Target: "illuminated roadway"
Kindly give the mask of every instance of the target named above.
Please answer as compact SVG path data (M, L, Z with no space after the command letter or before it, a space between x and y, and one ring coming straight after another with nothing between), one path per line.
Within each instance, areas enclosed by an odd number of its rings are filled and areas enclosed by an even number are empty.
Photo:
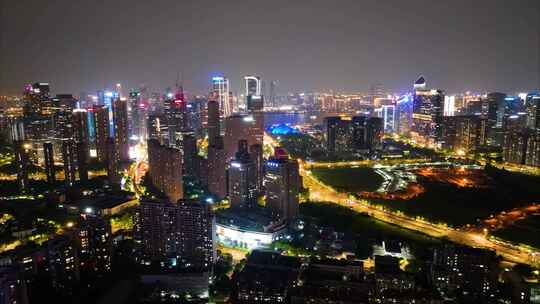
M481 233L454 229L442 224L437 224L431 223L420 218L414 218L406 216L403 213L386 210L380 206L370 205L367 201L358 199L351 197L346 193L339 192L321 182L314 177L311 172L305 169L305 163L299 158L300 169L300 173L303 178L304 186L309 189L310 200L315 201L324 201L338 204L360 213L366 213L379 220L405 228L423 233L430 236L439 238L445 237L454 242L473 247L486 248L494 250L507 261L535 265L539 265L540 252L527 248L514 245L501 241L487 239L485 235ZM265 135L265 142L274 147L279 144L269 136ZM331 165L327 163L323 165L330 167ZM307 166L313 166L312 162Z

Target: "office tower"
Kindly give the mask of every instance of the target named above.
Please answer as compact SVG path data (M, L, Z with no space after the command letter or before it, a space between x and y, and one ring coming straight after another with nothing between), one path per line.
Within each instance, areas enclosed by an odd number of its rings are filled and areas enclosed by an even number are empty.
M81 149L86 153L86 157L88 160L89 154L90 142L88 122L89 122L88 115L88 111L85 109L74 109L73 112L73 124L72 122L73 130L73 138L76 143L81 144Z
M198 176L197 167L198 169L198 155L197 142L195 137L193 133L188 133L183 135L182 140L182 146L181 148L183 156L183 166L184 174L192 176Z
M207 118L207 122L208 142L209 146L215 145L218 140L217 138L221 136L220 125L219 104L218 100L210 99L207 104L208 111Z
M51 116L53 121L52 125L53 125L52 135L57 138L62 139L71 139L74 135L75 130L73 124L73 111L76 106L76 101L74 97L70 94L58 94L53 98L51 103L47 110L42 111L48 111L47 114Z
M78 237L80 244L80 257L81 264L93 271L98 275L110 271L111 267L112 241L112 235L111 226L109 220L100 215L84 213L80 216L78 228Z
M164 113L165 120L168 127L168 131L169 145L179 148L179 143L182 139L183 133L188 131L187 100L186 102L182 87L178 87L176 94L171 94L173 97L166 100L166 105Z
M128 126L130 139L132 137L138 137L136 138L142 137L141 130L142 125L141 124L141 115L143 111L140 110L141 102L141 93L135 90L131 90L129 94L128 101Z
M414 85L415 93L413 103L412 125L410 130L415 134L412 134L419 142L428 144L439 145L442 134L441 125L444 108L444 93L440 90L431 90L426 88L426 82L423 76L420 76Z
M454 116L444 117L442 127L443 131L442 140L442 148L449 149L466 153L476 151L481 146L485 144L486 138L486 120L480 116L470 115L466 115L464 116Z
M77 284L80 278L79 265L80 267L77 245L72 237L66 233L62 235L58 235L51 239L47 243L47 251L48 269L53 287L62 292L68 294L72 292L72 288Z
M107 107L103 106L96 106L92 108L93 119L95 126L94 125L95 135L95 146L97 153L97 157L98 161L103 162L107 161L107 144L109 136L109 115Z
M45 172L46 173L47 181L50 184L54 184L56 180L55 174L54 157L53 145L51 142L47 142L43 144Z
M250 157L254 163L255 164L256 176L256 189L257 193L261 193L263 188L264 170L263 146L259 144L256 144L249 146L249 151Z
M513 115L504 120L503 127L504 132L503 135L503 160L506 162L518 164L525 164L526 160L528 143L530 137L532 133L531 131L523 128L525 121L524 117L520 117L517 115Z
M87 182L88 180L88 150L86 145L82 142L75 142L75 146L77 161L77 167L79 175L79 178L81 182Z
M115 145L119 155L119 160L122 162L129 162L129 139L128 128L127 105L127 99L123 98L118 98L113 102L113 106L114 128L115 128L114 135Z
M527 140L527 144L525 162L526 165L531 166L540 167L540 134L536 132L536 133L531 133Z
M71 139L67 140L62 140L62 157L64 172L64 177L65 183L67 187L73 186L76 180L76 166L75 159L76 161L75 148L75 143Z
M119 171L120 171L120 156L118 148L117 150L116 140L113 138L108 138L106 147L107 155L106 161L107 169L107 173L108 179L111 184L116 184L116 185L120 184L121 179Z
M28 297L26 281L22 270L18 265L10 265L8 266L0 266L0 303L5 304L28 304Z
M259 129L256 129L256 122L252 114L241 114L237 113L225 118L225 130L224 141L226 157L227 161L234 157L238 147L238 142L241 140L246 140L249 146L257 144L260 144L256 133Z
M219 110L221 114L220 116L226 117L232 114L232 110L233 108L231 103L232 101L230 97L229 80L224 77L217 76L212 78L212 83L213 85L212 90L212 94L217 102L219 106Z
M381 108L381 117L383 120L383 127L384 133L392 133L397 131L396 118L396 105L392 104L387 104L389 105L382 105Z
M50 88L48 83L34 83L33 85L29 84L25 86L23 97L24 102L23 109L23 115L24 127L27 139L32 140L39 140L48 138L50 135L52 123L50 111L44 111L50 107L51 100L50 95Z
M257 169L255 163L251 158L248 149L247 141L242 140L238 142L238 150L234 159L230 161L228 172L228 192L230 203L232 207L248 207L252 206L256 203L257 193Z
M167 261L169 265L184 268L192 268L204 271L209 269L215 258L215 220L209 205L197 201L187 200L181 200L175 203L142 199L135 215L134 237L138 251L141 257L141 261Z
M263 95L261 95L261 82L260 77L256 76L245 76L246 84L246 107L249 114L252 115L254 122L253 126L251 128L251 135L255 141L253 144L263 144L264 128L264 117L263 113L264 103Z
M453 116L455 115L456 107L456 96L445 96L444 99L444 108L443 115L446 116Z
M209 191L220 198L224 198L227 194L226 166L227 162L226 157L223 140L223 137L217 137L214 144L209 144L208 149L207 167L208 183L208 187Z
M175 203L183 197L182 161L182 154L180 150L160 144L158 140L152 139L148 141L148 150L149 172L152 183L155 187L161 191L169 198L171 202Z
M349 128L347 127L348 123L347 121L343 120L339 117L327 117L324 119L325 141L326 149L328 153L334 153L342 149L349 148L350 141Z
M397 102L396 109L397 132L404 135L408 135L411 129L412 123L413 100L410 96L404 95L399 98Z
M17 169L17 182L20 192L26 192L29 188L29 179L28 181L29 168L28 170L30 160L29 159L29 153L30 145L21 141L14 141L13 144L14 146L15 158Z
M289 221L295 219L298 215L299 194L301 187L301 178L299 174L299 168L296 160L289 159L288 155L276 149L276 153L266 163L265 171L266 173L265 179L266 197L266 206L271 209L274 217L280 220L284 220Z
M376 150L380 149L382 146L383 126L383 122L382 118L374 117L369 117L366 121L366 137L365 139L366 147L370 152L374 152Z
M30 117L38 115L41 115L42 110L44 105L50 100L50 87L48 83L43 82L39 83L29 84L25 86L24 95L25 104L23 108L23 113L25 117Z
M164 143L162 134L166 133L168 129L165 123L165 121L162 115L149 115L147 123L147 133L148 139L153 139L157 140L161 143L163 144Z

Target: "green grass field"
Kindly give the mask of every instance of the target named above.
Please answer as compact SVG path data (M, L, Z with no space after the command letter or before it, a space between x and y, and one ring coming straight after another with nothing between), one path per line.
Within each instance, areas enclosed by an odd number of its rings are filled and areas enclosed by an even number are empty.
M330 169L322 168L316 168L312 169L312 173L320 180L324 183L333 187L338 190L348 192L372 191L376 191L383 181L383 178L370 167L359 167L357 168L334 168Z

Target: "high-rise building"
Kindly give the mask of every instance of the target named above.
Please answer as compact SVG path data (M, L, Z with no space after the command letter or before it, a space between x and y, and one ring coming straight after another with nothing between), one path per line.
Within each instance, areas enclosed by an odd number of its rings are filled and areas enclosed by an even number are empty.
M58 235L47 242L47 251L48 269L53 287L62 292L68 294L72 292L72 288L77 284L80 278L79 265L80 267L77 245L74 239L69 235L65 234L63 235Z
M110 221L100 215L94 214L89 214L85 213L80 216L78 230L78 237L80 244L80 260L83 267L86 267L93 271L98 275L110 271L111 267L112 243L112 234Z
M103 162L107 161L107 144L109 136L109 117L108 108L104 106L96 106L91 109L93 116L95 135L95 141L94 143L97 154L96 154L98 161Z
M123 98L117 98L113 103L113 107L114 127L115 129L114 134L115 146L118 151L119 155L119 159L121 162L125 162L129 161L129 145L128 122L127 99Z
M289 221L295 219L298 215L299 194L301 186L301 178L299 174L299 168L296 160L289 159L287 154L278 152L266 162L266 174L265 178L266 200L266 206L271 209L273 214L277 219Z
M426 88L426 82L423 76L420 76L414 85L415 90L415 94L413 102L412 127L413 135L419 142L430 144L439 145L442 135L441 123L444 112L444 92L440 90L432 90Z
M264 128L264 114L263 116L264 102L263 96L261 93L261 82L260 77L256 76L245 76L246 84L246 105L247 111L251 116L254 121L253 125L250 129L251 136L255 142L252 144L263 144Z
M53 143L51 142L47 142L43 144L44 160L44 164L47 181L50 184L54 184L56 180L55 173L54 156Z
M116 142L114 138L108 138L106 147L107 153L106 163L107 167L107 174L109 182L116 185L120 184L120 172L119 174L120 166L120 158L119 151L117 148Z
M352 117L326 117L324 122L326 146L328 153L371 153L380 148L382 140L383 128L383 122L382 118L361 116L356 116Z
M250 157L253 161L255 165L256 175L256 185L257 193L261 193L263 188L264 172L264 163L263 146L259 144L255 144L250 146L249 147L249 151Z
M158 140L152 139L148 141L148 150L149 172L153 185L161 191L174 203L183 197L182 160L182 154L180 150L160 144Z
M234 159L230 161L228 172L228 192L230 203L232 207L248 207L253 205L256 203L257 195L257 168L249 153L247 141L241 139L238 143L238 150Z
M215 223L214 216L209 206L201 202L189 200L181 200L175 203L142 199L135 216L135 222L134 235L138 251L142 262L149 261L158 261L167 262L169 266L175 266L181 268L191 268L201 270L208 270L215 259Z
M73 112L73 120L72 124L73 128L73 138L76 143L81 143L81 149L85 152L87 160L89 157L89 150L90 146L88 122L89 122L88 116L89 112L85 109L74 109Z
M17 183L21 192L26 192L29 188L29 182L28 178L29 170L29 151L30 145L21 141L13 141L15 156L15 160L17 168Z
M233 110L232 101L231 95L230 97L229 81L226 77L217 76L212 78L212 83L213 85L212 90L212 94L217 102L219 106L220 116L226 117L232 114Z
M21 269L18 265L13 265L11 266L0 266L0 303L5 304L28 304L28 297L26 281L24 277L23 273Z
M219 100L209 99L207 105L208 110L207 117L207 124L208 142L209 146L214 145L218 139L217 138L221 136L220 125L219 104Z
M220 198L224 198L227 194L227 189L226 166L227 162L226 157L223 140L223 137L219 136L220 137L215 138L213 144L209 144L208 149L207 167L208 183L208 187L209 191Z
M448 116L443 118L442 130L443 129L441 141L443 148L468 153L476 150L486 142L486 119L480 116L472 115L468 115L464 116L460 115L461 116Z
M198 176L197 167L198 169L198 156L197 141L193 133L187 133L183 135L182 140L181 149L183 157L183 166L184 174L192 176Z
M260 144L257 132L256 123L253 114L243 114L237 113L225 118L225 130L224 141L226 157L227 161L234 157L238 147L238 142L241 140L246 140L249 146L257 144Z
M72 139L62 140L62 157L64 172L64 180L67 187L73 186L76 180L76 161L75 163L76 157L75 144Z
M77 161L77 167L79 175L79 178L81 182L87 182L88 180L88 150L86 145L82 142L77 142L76 141L75 146Z

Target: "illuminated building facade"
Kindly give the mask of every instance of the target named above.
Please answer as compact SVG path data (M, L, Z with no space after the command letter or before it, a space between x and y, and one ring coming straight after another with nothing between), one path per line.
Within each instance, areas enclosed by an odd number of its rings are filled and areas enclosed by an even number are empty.
M275 218L281 220L290 221L294 219L298 216L299 202L299 194L301 187L301 178L299 174L299 168L296 160L289 159L287 155L277 153L266 162L265 171L266 173L264 183L266 191L266 207L270 208Z
M109 136L109 115L107 107L103 106L94 106L91 110L91 114L93 117L92 121L94 122L95 137L94 144L96 151L96 156L99 162L105 162L107 159L107 144Z
M420 142L427 144L440 145L442 134L441 124L444 112L444 91L427 89L425 80L422 76L414 83L415 93L413 103L412 124L411 131L414 132L413 137Z
M221 115L220 116L226 117L232 114L233 110L232 101L231 95L230 97L229 81L226 77L217 76L212 78L212 93L215 97L215 98L219 105L219 111Z
M118 98L113 101L113 107L114 129L115 127L114 136L115 148L118 152L120 161L125 162L129 161L129 145L128 122L127 99L123 98Z
M80 244L80 259L82 267L86 267L100 275L111 270L112 240L112 234L110 221L102 216L97 214L85 213L80 216L78 228L78 237Z
M70 139L62 141L62 158L64 170L64 175L65 179L64 180L67 187L73 186L76 180L76 158L75 143Z
M176 203L142 200L135 216L134 235L141 262L150 261L164 261L169 267L190 268L204 271L209 270L216 257L215 240L215 218L210 206L199 201L187 200L181 200Z
M256 204L257 194L257 168L249 153L247 141L241 139L238 143L238 150L234 159L231 160L229 164L228 175L228 194L231 206L234 207L249 207Z
M148 142L148 150L149 172L153 185L165 194L172 202L176 202L183 197L182 160L182 154L180 150L162 145L156 139L150 139Z

